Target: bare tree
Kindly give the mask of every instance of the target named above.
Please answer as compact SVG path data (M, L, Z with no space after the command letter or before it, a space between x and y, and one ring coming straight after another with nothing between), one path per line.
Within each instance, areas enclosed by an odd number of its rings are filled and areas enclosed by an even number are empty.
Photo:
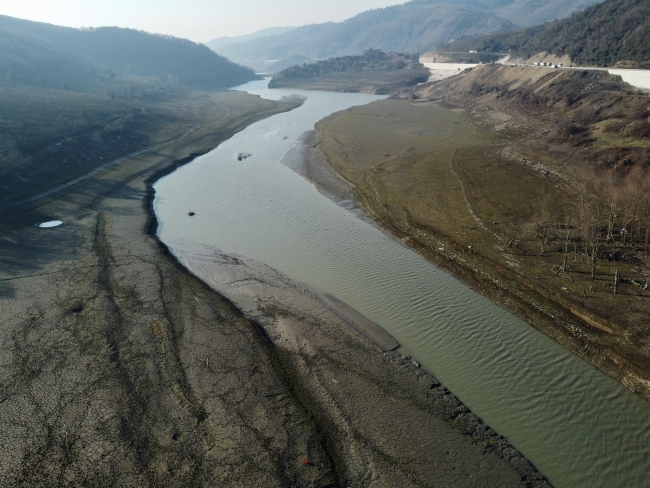
M583 236L582 236L585 242L585 246L587 261L590 267L591 276L591 280L594 281L597 268L599 255L601 247L601 243L600 222L596 213L584 226L585 231Z
M545 253L551 236L552 227L551 200L551 195L545 195L534 205L535 211L532 220L533 228L536 238L540 244L541 250L541 254Z
M563 261L561 268L563 272L566 272L568 259L570 253L572 248L575 250L575 227L570 216L569 215L565 215L563 222L558 224L558 235L562 243Z
M611 241L615 242L614 235L614 230L619 211L619 194L616 182L616 176L611 172L609 172L597 182L597 200L602 208L602 213L607 225L606 244Z
M584 247L584 253L591 272L591 279L594 280L601 248L601 215L602 207L598 199L599 192L597 184L590 178L583 178L575 181L572 188L573 206L577 230L578 235Z

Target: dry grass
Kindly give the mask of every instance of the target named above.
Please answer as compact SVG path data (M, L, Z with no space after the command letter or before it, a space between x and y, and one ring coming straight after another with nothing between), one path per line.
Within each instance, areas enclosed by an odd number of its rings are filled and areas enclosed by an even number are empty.
M647 370L650 345L650 294L635 284L648 280L648 267L635 256L613 262L604 248L599 257L594 281L581 241L572 240L564 267L565 250L558 225L566 207L571 178L513 154L515 138L497 134L490 128L474 124L464 112L429 104L398 100L387 100L350 110L321 124L322 149L334 168L356 187L359 198L376 219L413 247L453 272L462 267L462 278L477 289L487 291L485 283L507 289L510 297L517 297L538 310L556 310L546 317L574 340L574 350L586 341L592 345L606 347L643 370ZM546 198L554 224L543 253L533 227L534 218ZM614 270L619 272L618 290L614 295ZM510 309L521 311L519 306L500 299ZM535 318L523 312L523 316L535 324Z

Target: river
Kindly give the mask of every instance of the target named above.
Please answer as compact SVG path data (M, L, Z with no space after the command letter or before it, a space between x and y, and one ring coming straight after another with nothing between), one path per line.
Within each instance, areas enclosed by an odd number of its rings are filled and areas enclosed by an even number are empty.
M312 130L317 121L334 112L383 98L373 95L266 89L266 81L247 84L237 88L273 100L296 93L307 98L301 108L260 121L239 133L214 150L157 182L154 206L160 223L159 236L179 257L195 243L263 262L300 284L332 294L386 329L402 344L402 350L415 358L490 426L503 435L557 487L616 487L649 486L650 404L559 345L523 321L434 266L356 214L324 197L312 184L280 163L305 131ZM252 153L248 159L237 161L238 152ZM196 212L196 217L188 218L188 210Z

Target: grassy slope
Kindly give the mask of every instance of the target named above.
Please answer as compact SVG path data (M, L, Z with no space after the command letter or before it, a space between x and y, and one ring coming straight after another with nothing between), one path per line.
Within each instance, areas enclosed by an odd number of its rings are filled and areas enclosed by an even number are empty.
M566 269L562 271L564 256L561 229L575 203L574 184L614 171L611 189L619 192L622 209L631 167L645 168L650 159L650 142L635 133L649 121L626 117L649 105L647 98L609 80L585 79L576 74L531 69L483 67L471 76L457 77L419 90L417 104L402 100L389 100L353 109L321 125L323 151L336 170L356 187L360 199L377 220L415 249L528 320L573 351L580 354L645 397L650 399L650 330L646 325L650 318L650 293L634 284L648 281L650 273L643 246L643 222L638 222L641 242L624 246L619 237L606 243L603 220L595 279L591 275L584 242L578 235L578 221L570 220L571 242ZM543 253L533 224L545 197L550 202L545 224L551 231ZM595 90L570 103L560 95L601 82L614 84L607 93ZM648 176L633 172L645 191L637 196L638 202L648 198ZM613 291L615 269L620 273L616 296ZM445 98L446 107L425 100ZM545 99L536 88L547 86ZM602 109L597 117L587 107ZM532 103L531 92L541 98ZM609 125L616 125L616 130L603 130ZM566 130L567 124L580 130ZM592 211L603 212L598 205Z
M0 167L1 192L0 205L24 199L83 175L112 160L180 135L196 124L196 117L188 110L187 101L193 92L181 90L143 101L136 100L130 101L57 90L13 88L0 94L1 117L0 148L3 163Z

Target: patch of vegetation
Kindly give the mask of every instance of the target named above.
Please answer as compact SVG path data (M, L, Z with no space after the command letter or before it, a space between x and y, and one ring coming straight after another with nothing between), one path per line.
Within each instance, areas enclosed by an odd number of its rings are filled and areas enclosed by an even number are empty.
M388 93L398 88L412 86L429 80L430 72L415 57L392 52L387 54L380 50L374 49L369 49L359 56L346 56L288 68L275 75L269 83L269 87L274 88L289 86L302 86L310 87L317 83L316 88L325 86L337 91L367 91L371 90L378 93Z
M359 342L355 340L349 339L345 339L345 343L349 348L361 351L367 350L367 349L364 345Z
M323 140L320 146L335 169L355 185L360 199L376 220L415 249L543 330L564 334L560 342L598 364L607 349L645 372L650 371L650 289L650 140L629 135L648 123L648 96L631 90L613 76L595 72L549 71L548 76L533 68L483 66L463 75L416 89L421 101L445 97L444 106L390 99L353 109L319 125ZM542 316L538 310L551 310L552 318Z
M391 466L395 466L399 464L397 460L388 454L380 450L379 454L380 458L387 464Z
M63 142L60 138L71 137L89 131L98 131L97 138L108 133L117 131L136 114L141 111L141 104L121 99L113 99L96 95L58 90L38 89L30 87L18 87L7 90L0 90L0 171L7 169L7 165L19 163L22 159L52 143Z

